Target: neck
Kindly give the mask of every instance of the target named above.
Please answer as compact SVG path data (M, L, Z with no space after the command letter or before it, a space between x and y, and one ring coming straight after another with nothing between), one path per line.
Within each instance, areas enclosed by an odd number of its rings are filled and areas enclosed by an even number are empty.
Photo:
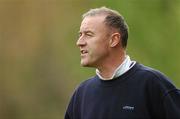
M121 63L122 65L123 60L124 61L126 54L125 52L121 53L118 54L118 56L113 56L112 59L109 60L109 63L107 63L104 65L100 67L98 67L98 69L100 73L101 76L108 79L112 76L114 72ZM120 57L119 55L120 54Z

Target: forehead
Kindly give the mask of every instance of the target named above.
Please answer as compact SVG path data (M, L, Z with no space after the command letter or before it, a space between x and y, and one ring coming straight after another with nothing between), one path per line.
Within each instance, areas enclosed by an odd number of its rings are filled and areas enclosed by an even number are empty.
M97 16L88 16L83 19L81 23L80 30L94 30L98 29L105 28L105 23L104 22L105 16L99 15Z

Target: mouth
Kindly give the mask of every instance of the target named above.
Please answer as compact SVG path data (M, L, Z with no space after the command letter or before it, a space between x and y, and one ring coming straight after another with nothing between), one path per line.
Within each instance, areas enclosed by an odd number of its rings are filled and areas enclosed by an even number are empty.
M86 50L80 50L81 55L84 55L88 53L88 51Z

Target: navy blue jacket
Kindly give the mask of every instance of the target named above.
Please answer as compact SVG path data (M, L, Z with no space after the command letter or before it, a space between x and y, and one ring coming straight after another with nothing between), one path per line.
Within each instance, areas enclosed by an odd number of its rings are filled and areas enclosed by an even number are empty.
M87 80L80 84L80 85L75 91L71 99L69 104L65 115L65 119L156 119L180 119L180 91L172 84L168 78L158 71L144 66L140 64L136 63L131 69L119 77L112 80L102 80L97 76Z

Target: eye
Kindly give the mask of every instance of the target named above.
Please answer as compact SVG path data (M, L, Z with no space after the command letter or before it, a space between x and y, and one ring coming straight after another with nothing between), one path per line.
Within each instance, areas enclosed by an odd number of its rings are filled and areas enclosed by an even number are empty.
M88 33L87 31L86 36L91 37L93 36L93 33L89 32Z
M88 36L92 36L93 35L89 33L85 34Z
M79 31L79 37L83 36L82 35L81 31L80 33Z

